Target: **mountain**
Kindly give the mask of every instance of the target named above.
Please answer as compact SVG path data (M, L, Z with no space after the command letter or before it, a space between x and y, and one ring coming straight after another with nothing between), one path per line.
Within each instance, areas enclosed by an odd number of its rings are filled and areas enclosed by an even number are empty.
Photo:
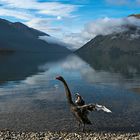
M1 65L0 72L0 83L3 83L7 81L22 80L29 76L33 75L43 70L39 70L39 66L44 64L48 62L57 61L61 59L70 53L70 49L69 51L65 46L60 45L56 43L49 43L40 39L39 40L39 36L47 36L51 37L50 35L29 27L19 22L17 22L13 23L3 19L0 19L0 67Z
M47 34L32 28L30 28L27 26L19 22L12 23L12 22L2 19L0 19L0 50L1 52L8 51L21 51L38 52L59 52L68 53L69 51L66 47L56 44L48 43L45 41L38 39L39 36L50 36Z
M140 18L140 14L132 14L128 16L131 17L135 17L139 19Z
M94 69L99 70L103 70L107 71L120 73L127 77L134 76L138 74L140 74L140 62L139 64L140 56L140 28L136 26L132 25L127 25L124 27L128 29L124 31L119 33L114 33L107 35L99 35L94 38L87 43L82 47L75 52L76 53L90 64Z

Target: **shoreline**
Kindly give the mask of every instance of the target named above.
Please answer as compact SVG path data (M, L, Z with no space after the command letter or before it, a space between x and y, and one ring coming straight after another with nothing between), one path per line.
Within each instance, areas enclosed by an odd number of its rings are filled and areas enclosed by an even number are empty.
M34 132L14 131L6 129L2 130L0 130L0 140L7 139L25 140L102 140L106 139L113 140L140 140L140 132L133 133L117 132L75 132L57 131L50 131L38 132Z

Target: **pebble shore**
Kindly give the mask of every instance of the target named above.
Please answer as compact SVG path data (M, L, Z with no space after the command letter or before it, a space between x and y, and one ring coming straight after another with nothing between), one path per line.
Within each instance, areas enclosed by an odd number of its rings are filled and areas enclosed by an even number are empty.
M122 133L116 132L118 133L108 132L80 132L74 133L66 132L49 132L51 131L43 132L16 132L8 130L1 130L0 133L0 140L140 140L140 133Z

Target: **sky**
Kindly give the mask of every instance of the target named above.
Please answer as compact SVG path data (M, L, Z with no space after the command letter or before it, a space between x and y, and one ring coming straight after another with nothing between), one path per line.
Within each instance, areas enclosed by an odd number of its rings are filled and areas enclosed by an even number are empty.
M27 26L35 28L53 36L64 42L69 44L69 46L73 49L79 48L92 38L99 34L106 34L113 31L116 26L118 30L118 25L123 24L127 22L134 22L134 20L126 19L127 15L140 13L140 0L0 0L0 18L4 18L13 22L21 22L27 25ZM112 27L110 31L110 26Z

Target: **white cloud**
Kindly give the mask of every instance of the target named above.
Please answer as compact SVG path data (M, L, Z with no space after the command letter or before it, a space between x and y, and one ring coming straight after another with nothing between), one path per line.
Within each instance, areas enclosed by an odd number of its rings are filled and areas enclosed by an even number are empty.
M73 49L74 50L80 47L88 41L85 41L85 37L84 39L81 35L81 33L67 33L63 35L62 40L64 42L67 44L69 44L68 47L69 45L69 49Z
M39 39L43 40L49 43L58 44L62 45L63 46L67 46L67 44L66 44L57 38L50 36L39 36Z
M95 37L95 36L100 35L107 35L116 32L121 32L127 30L127 26L124 25L133 25L140 26L140 19L134 18L135 17L119 18L111 18L105 17L107 18L98 19L91 22L85 25L84 27L80 32L76 33L71 33L64 35L63 40L66 43L68 43L72 45L72 49L74 49L78 48L82 46L87 42Z
M0 0L1 7L0 10L0 16L13 17L16 19L17 19L25 24L30 27L35 28L42 31L47 33L50 34L58 36L57 34L61 34L62 32L62 23L59 21L64 22L70 18L75 18L75 16L73 13L78 7L78 6L70 4L65 4L61 2L40 2L36 0ZM55 23L57 22L58 24Z
M52 26L51 22L52 24L52 22L58 20L55 18L34 18L26 22L23 23L30 27L34 28L47 33L50 34L56 34L61 32L63 30L59 27L56 27Z
M39 18L34 18L24 23L27 25L27 26L35 28L39 30L45 31L49 25L50 24L50 20L49 19Z
M67 4L63 4L59 2L39 2L35 0L23 0L25 1L21 0L0 0L0 3L4 4L4 7L9 8L18 8L22 9L33 10L31 9L37 10L37 13L49 15L53 16L57 16L66 17L71 16L71 12L75 11L76 10L76 6L75 5Z
M12 9L13 10L9 9L1 8L0 11L0 16L8 16L13 17L24 20L29 20L33 18L34 18L34 16L27 12L23 11L19 11Z
M53 4L49 4L51 5L47 7L47 4L46 7L48 8L44 8L44 9L39 11L39 13L44 14L55 16L67 17L72 16L69 14L73 12L74 11L75 11L76 8L72 5L68 5L64 4L54 3L54 6Z
M96 36L102 34L100 35L105 35L109 34L113 32L119 32L124 30L126 29L121 27L124 25L129 24L135 24L140 25L139 20L138 20L134 18L122 18L118 19L110 18L104 18L95 20L85 25L81 31L73 33L71 32L70 31L69 27L65 27L63 24L67 25L63 22L60 24L57 22L64 20L62 21L67 20L67 18L72 18L76 15L71 14L78 8L78 6L70 4L66 4L58 2L59 1L53 2L39 2L36 0L0 0L0 4L2 4L0 11L0 15L3 16L9 16L20 19L25 20L24 23L30 27L32 27L47 33L61 38L59 39L61 40L70 46L71 46L72 49L76 49L82 46L87 42ZM112 0L106 0L108 3L121 5L126 4L127 4L132 1L130 0L116 0L118 1ZM135 0L134 3L140 3L140 0ZM56 22L59 24L54 23Z

